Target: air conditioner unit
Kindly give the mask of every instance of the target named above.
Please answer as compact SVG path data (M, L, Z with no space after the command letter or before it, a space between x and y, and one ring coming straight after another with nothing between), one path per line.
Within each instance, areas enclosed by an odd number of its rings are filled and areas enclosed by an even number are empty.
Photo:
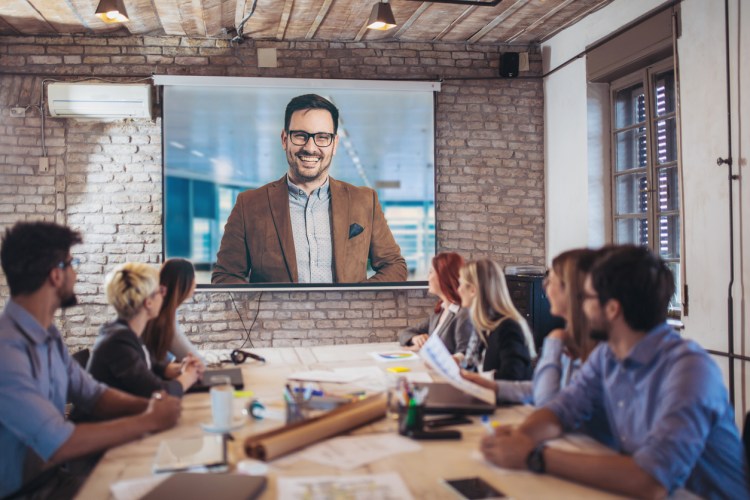
M86 118L95 119L151 118L151 85L147 84L74 83L54 82L47 85L47 99L50 115L54 117Z

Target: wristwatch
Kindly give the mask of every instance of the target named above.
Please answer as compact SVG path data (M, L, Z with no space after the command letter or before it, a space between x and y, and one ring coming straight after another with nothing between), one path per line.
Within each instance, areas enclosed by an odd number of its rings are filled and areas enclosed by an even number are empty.
M546 445L542 443L533 449L528 455L526 459L527 468L531 471L535 473L540 473L540 474L545 472L545 465L543 453L546 447Z

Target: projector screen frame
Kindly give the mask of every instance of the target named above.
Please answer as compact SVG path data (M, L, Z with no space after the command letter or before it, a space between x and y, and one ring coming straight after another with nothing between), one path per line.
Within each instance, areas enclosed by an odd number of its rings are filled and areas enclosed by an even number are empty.
M436 142L437 128L436 118L437 102L436 93L441 90L441 81L388 80L319 79L205 76L160 75L153 75L153 82L157 89L159 99L158 103L161 108L162 158L162 261L166 260L166 148L163 92L165 86L199 86L277 88L305 88L316 89L323 87L334 89L385 90L432 92L433 98L433 152L433 196L437 194L437 175L434 171L437 163L437 146ZM423 280L400 282L322 283L269 283L217 284L197 283L197 291L212 293L245 291L243 292L340 291L370 291L427 289L427 281ZM436 201L433 197L434 210L434 250L433 255L438 253L437 229L439 220Z

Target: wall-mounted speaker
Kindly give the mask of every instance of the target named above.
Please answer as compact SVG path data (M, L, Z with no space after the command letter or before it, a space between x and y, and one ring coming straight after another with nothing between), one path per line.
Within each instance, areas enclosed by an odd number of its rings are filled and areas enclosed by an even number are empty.
M515 52L507 52L500 55L500 63L499 72L500 76L508 78L514 78L518 76L519 68L519 53Z

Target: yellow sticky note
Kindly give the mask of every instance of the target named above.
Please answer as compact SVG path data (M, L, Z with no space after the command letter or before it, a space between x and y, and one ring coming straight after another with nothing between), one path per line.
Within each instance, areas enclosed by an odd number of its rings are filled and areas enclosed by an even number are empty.
M395 366L397 367L391 367L387 368L387 371L394 373L400 373L409 372L410 368L399 366Z
M247 390L235 390L233 394L234 396L239 398L252 397L253 395L253 391Z

